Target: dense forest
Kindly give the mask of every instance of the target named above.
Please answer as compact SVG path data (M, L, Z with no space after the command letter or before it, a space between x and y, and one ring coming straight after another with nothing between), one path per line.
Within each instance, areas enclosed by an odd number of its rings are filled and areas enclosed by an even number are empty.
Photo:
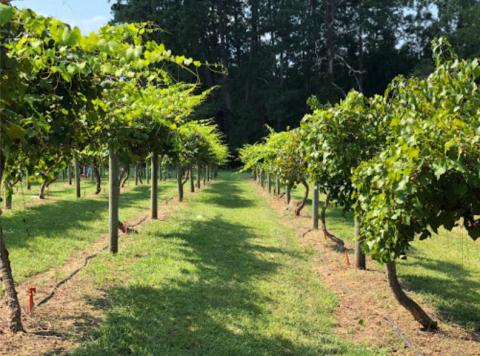
M161 27L163 31L154 35L176 53L186 53L203 61L223 64L228 70L228 77L205 69L200 75L205 86L219 85L216 95L212 96L202 115L214 117L226 135L230 148L236 148L247 142L252 142L265 135L267 124L277 130L298 126L299 120L308 109L307 99L313 95L322 103L336 103L352 88L368 95L383 92L387 84L397 75L426 75L433 69L430 45L432 39L442 35L447 36L462 57L478 56L480 52L480 0L470 0L242 0L112 0L113 22L150 21Z

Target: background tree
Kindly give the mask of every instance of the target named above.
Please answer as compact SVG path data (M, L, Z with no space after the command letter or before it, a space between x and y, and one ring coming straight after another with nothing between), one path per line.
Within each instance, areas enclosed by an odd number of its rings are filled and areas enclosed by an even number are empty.
M321 103L335 103L344 98L352 88L366 95L382 94L392 79L399 74L429 74L433 68L429 45L432 39L442 34L448 35L454 45L463 56L474 56L479 54L478 19L480 4L479 0L373 0L369 1L347 0L204 0L200 1L140 0L111 0L115 23L138 21L151 21L165 30L152 35L177 53L187 53L204 62L221 63L228 69L228 77L205 70L200 71L202 82L208 87L217 84L222 87L209 100L204 112L214 116L228 143L234 150L246 143L256 142L268 133L265 124L279 131L298 126L300 119L307 110L306 99L315 94Z

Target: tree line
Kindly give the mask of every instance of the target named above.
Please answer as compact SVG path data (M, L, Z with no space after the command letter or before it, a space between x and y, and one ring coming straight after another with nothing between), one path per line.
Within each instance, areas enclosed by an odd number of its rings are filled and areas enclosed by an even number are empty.
M206 70L199 73L207 86L218 84L222 88L208 100L208 112L215 116L231 147L236 148L246 143L252 143L265 136L265 123L278 131L298 126L300 118L307 109L306 99L312 95L317 96L320 102L333 104L344 98L350 90L354 89L368 96L382 93L394 77L400 74L426 76L435 68L431 58L430 41L436 37L447 36L461 57L474 57L480 55L480 22L480 0L278 0L113 0L114 23L137 21L150 21L165 30L153 35L178 53L185 52L204 61L223 64L229 71L228 78Z
M11 199L15 185L23 181L40 183L40 197L44 197L45 190L67 168L74 171L77 197L80 197L80 164L90 164L97 180L97 193L101 192L100 169L107 167L109 183L109 221L110 251L115 255L118 251L118 234L123 225L119 220L120 189L132 166L150 165L151 179L151 219L158 218L158 182L159 166L176 166L179 198L183 199L183 187L189 177L192 183L195 172L199 188L201 176L205 181L214 176L217 168L228 160L228 151L217 125L209 120L191 120L196 110L216 88L201 89L198 80L198 69L207 65L189 57L174 54L161 43L148 39L157 29L146 23L106 26L98 32L84 36L77 27L72 27L56 19L40 16L29 10L20 10L0 2L0 187L5 196L6 208L11 208ZM7 305L9 329L13 332L23 331L21 313L0 214L0 275ZM175 75L179 71L188 73L191 82L179 81Z
M437 322L403 291L396 274L396 260L407 257L413 241L433 238L441 227L450 231L456 227L464 229L474 241L480 236L480 174L480 89L478 85L480 78L480 65L478 60L461 59L445 38L434 40L432 47L435 70L427 77L396 77L389 85L384 95L366 96L354 90L348 93L345 99L334 105L321 105L317 100L311 99L312 113L304 116L299 128L280 132L271 131L268 136L256 144L243 146L238 152L246 170L250 170L261 185L266 180L270 189L271 181L276 180L275 194L280 195L280 184L286 186L287 203L290 199L290 191L296 184L303 184L307 189L303 201L296 209L297 216L307 200L309 183L314 185L313 208L313 227L318 228L319 219L325 237L332 239L343 250L345 241L328 231L324 212L332 202L346 211L354 211L356 242L356 268L366 269L365 253L385 265L389 284L396 298L426 330L437 329ZM324 202L320 208L319 193L324 194Z

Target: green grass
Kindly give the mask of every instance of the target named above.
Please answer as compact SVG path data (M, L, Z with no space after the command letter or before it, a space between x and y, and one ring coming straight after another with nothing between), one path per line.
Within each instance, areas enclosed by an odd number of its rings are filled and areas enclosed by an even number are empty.
M9 250L15 279L17 283L21 282L31 276L62 264L76 251L83 249L97 240L104 234L108 233L108 200L106 194L94 197L94 186L90 181L86 181L81 183L85 194L81 199L76 199L73 188L62 182L51 185L49 197L56 200L52 202L41 202L30 206L22 203L31 199L37 187L32 187L32 192L19 190L15 197L13 210L4 212L2 220L7 246ZM149 204L149 188L145 186L135 187L131 186L126 193L122 193L120 203L120 220L132 219L144 211L147 215ZM160 183L159 199L172 196L176 193L174 180Z
M424 302L436 308L443 320L458 324L472 330L480 331L480 242L471 240L464 230L458 229L451 232L443 231L427 240L421 241L415 241L407 259L399 262L398 273L405 287L419 294ZM338 236L347 240L353 239L354 235L353 218L352 214L343 214L342 210L332 206L327 212L327 227ZM292 194L295 199L300 199L305 189L300 186ZM380 264L375 263L371 268L381 269ZM311 200L306 208L311 210Z
M249 182L234 174L225 173L212 186L184 204L179 212L165 222L153 222L115 257L104 254L92 263L84 273L102 288L107 289L105 321L92 335L93 340L76 351L78 355L309 355L332 355L337 354L368 355L373 352L346 343L334 335L333 311L336 305L335 296L321 284L319 277L313 272L312 252L301 248L293 231L279 222L278 216L254 190ZM96 305L105 305L105 301L91 300Z

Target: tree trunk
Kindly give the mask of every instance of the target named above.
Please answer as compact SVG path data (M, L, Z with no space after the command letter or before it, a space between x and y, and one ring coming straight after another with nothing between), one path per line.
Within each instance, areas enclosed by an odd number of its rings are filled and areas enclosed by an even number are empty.
M121 183L121 188L124 188L127 181L128 181L130 173L130 165L128 164L127 163L124 167L123 171L121 175L122 176Z
M200 189L201 187L201 165L199 164L197 164L197 189Z
M46 181L42 182L42 183L40 187L39 195L39 199L45 199L45 191L48 186L48 182Z
M203 185L205 186L207 182L207 167L205 166L203 170Z
M72 168L70 163L67 169L69 185L72 185Z
M296 216L300 216L301 211L304 207L308 198L309 192L309 187L306 181L304 180L301 181L302 185L304 185L305 189L305 193L304 197L302 201L297 207L295 210L295 212Z
M136 164L136 174L137 184L139 183L143 185L142 172L143 171L142 167L142 163L140 162Z
M272 184L271 173L267 173L268 189L268 191L271 195L272 191Z
M30 176L29 171L27 168L25 172L26 182L26 186L27 190L31 190L31 183L29 177Z
M409 311L414 318L422 325L425 330L436 330L438 327L437 322L431 319L423 309L404 292L399 282L397 277L396 266L396 262L388 262L386 265L387 272L387 276L390 288L391 288L395 297L400 304Z
M355 252L356 268L361 270L365 270L366 268L366 257L363 251L363 246L364 240L365 239L360 236L360 226L358 218L354 218L355 231L356 243L355 248Z
M75 154L74 159L74 167L75 181L76 197L79 198L81 197L81 193L80 176L80 171L79 162L77 154Z
M119 215L119 197L120 193L119 174L119 167L118 158L116 153L113 148L109 148L109 187L110 185L109 194L109 223L110 245L110 252L115 255L118 251L118 237Z
M96 183L96 189L95 193L96 195L100 194L101 190L101 176L99 168L97 163L95 162L93 166L93 172L92 172L95 177Z
M278 197L280 194L280 179L278 175L276 175L275 182L275 193Z
M158 154L155 152L153 152L151 162L152 179L151 180L151 218L154 219L158 219Z
M325 39L327 59L327 70L328 78L333 84L334 78L334 68L335 46L335 20L336 4L337 0L327 0L325 6L325 15L326 39Z
M139 181L138 172L137 165L135 165L134 170L135 186L138 186Z
M343 240L337 237L328 231L326 223L326 210L328 207L329 203L329 199L328 194L322 207L320 214L320 219L322 227L322 231L324 235L325 239L329 239L336 243L337 244L339 249L343 251L345 248L344 246L345 244Z
M11 186L6 185L5 192L5 201L4 208L7 210L11 210L12 208L12 204L13 190Z
M286 189L286 193L287 205L289 205L291 201L291 193L292 187L291 183L288 182L287 185Z
M313 229L318 230L319 226L319 185L315 181L313 189L312 211L312 225Z
M183 185L182 172L182 167L179 165L177 168L177 178L178 194L178 198L180 202L182 202L184 197Z
M8 327L11 332L16 333L24 331L21 318L21 309L14 283L8 251L6 247L3 235L3 229L0 224L0 278L3 282L5 296L5 300L8 311L7 322L8 320Z
M193 167L191 164L189 169L190 173L189 172L190 179L190 192L193 193L195 192L195 183L193 171Z
M263 189L264 187L263 172L264 171L260 170L260 185Z

